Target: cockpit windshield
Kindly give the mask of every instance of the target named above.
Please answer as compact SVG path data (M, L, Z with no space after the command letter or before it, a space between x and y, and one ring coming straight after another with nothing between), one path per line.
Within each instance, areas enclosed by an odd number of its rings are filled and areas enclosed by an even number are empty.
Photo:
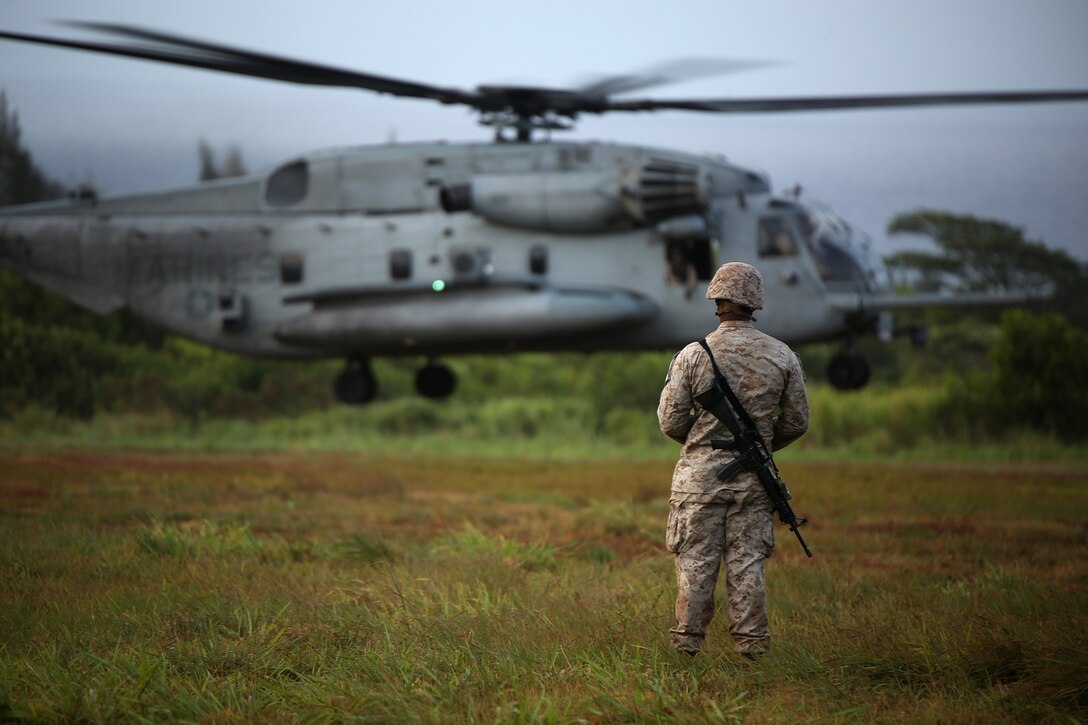
M855 230L839 216L828 209L804 208L796 212L797 225L806 246L811 253L820 277L830 285L869 289L879 282L877 275L880 265L873 260L868 236Z
M810 244L821 278L829 282L865 282L867 277L854 258L833 238L825 236L818 238Z
M769 202L766 213L759 218L757 232L757 254L770 263L776 257L783 262L801 255L812 258L816 272L827 287L844 291L874 291L888 287L886 268L873 250L869 236L856 230L828 207L808 200L804 203L791 199L776 198Z

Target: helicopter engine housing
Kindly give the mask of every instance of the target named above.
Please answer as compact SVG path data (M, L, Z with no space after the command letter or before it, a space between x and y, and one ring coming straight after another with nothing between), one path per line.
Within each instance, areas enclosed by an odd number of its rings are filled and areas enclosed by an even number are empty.
M446 212L470 211L493 223L527 229L572 233L606 232L653 224L663 219L682 214L698 214L705 211L707 203L706 181L696 165L662 161L654 159L642 164L630 171L567 171L508 174L477 174L467 183L443 187L440 196L441 206Z
M620 183L616 173L594 172L572 172L509 174L477 174L468 184L444 188L442 196L443 208L447 211L469 210L493 223L527 229L574 233L599 232L631 227L632 221L625 213L619 194Z

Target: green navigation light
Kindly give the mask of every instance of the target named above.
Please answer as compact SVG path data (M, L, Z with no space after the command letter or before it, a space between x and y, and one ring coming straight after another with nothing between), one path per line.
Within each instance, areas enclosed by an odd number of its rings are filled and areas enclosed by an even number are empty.
M446 285L445 281L438 279L440 280L435 280L432 284L432 289L436 292L441 292L445 289Z

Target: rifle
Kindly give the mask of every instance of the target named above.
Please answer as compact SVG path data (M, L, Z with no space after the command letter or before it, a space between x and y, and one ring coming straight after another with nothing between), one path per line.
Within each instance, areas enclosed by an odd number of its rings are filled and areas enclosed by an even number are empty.
M733 436L733 441L715 440L711 442L713 450L727 450L733 453L735 459L717 473L718 479L727 483L743 471L755 472L759 479L782 523L786 523L798 539L809 559L813 556L799 530L808 520L796 516L788 501L786 488L757 428L737 398L719 368L705 339L700 343L710 358L715 374L715 381L709 389L693 398L696 402L725 425Z

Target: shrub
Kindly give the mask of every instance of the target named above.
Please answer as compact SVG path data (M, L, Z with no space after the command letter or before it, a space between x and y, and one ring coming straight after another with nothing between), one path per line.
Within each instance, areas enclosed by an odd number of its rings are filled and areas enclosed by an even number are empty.
M479 435L489 437L534 438L543 435L571 439L594 436L597 425L597 413L588 401L569 397L555 398L502 398L475 406L468 413L469 428Z
M1074 327L1058 314L1033 315L1023 310L1009 310L1003 316L1000 336L989 354L994 369L988 373L973 372L959 378L950 389L945 414L959 425L971 426L984 432L999 433L1028 429L1058 436L1067 441L1083 440L1088 433L1088 390L1083 383L1088 377L1088 335Z
M92 417L96 406L96 390L101 380L110 375L125 375L129 361L114 347L93 335L61 327L49 328L31 326L14 317L0 314L0 339L5 340L0 355L0 410L9 416L16 409L31 403L43 405L60 414L83 418Z

